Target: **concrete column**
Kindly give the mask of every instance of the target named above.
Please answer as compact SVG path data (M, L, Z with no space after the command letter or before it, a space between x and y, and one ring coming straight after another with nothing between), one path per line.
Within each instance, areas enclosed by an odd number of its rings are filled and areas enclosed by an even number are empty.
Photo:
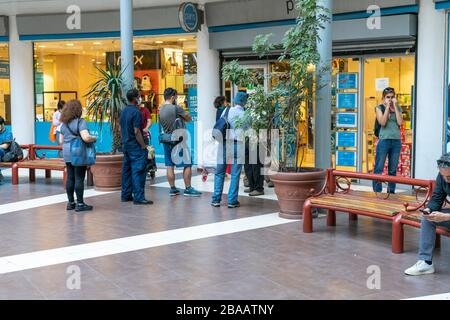
M416 124L415 137L416 141L415 154L415 178L434 179L437 173L436 165L436 161L443 152L444 113L445 53L445 29L446 25L445 18L445 12L436 10L433 0L420 0L418 23L417 66L417 77Z
M220 62L218 50L211 50L209 46L209 35L206 23L204 23L197 35L197 79L198 101L197 142L197 161L200 168L203 164L203 157L205 144L208 144L208 141L204 141L203 136L207 129L212 129L215 123L215 111L213 104L215 97L220 94L220 85L219 68ZM205 137L209 138L207 132Z
M330 168L331 164L331 89L332 41L332 0L318 0L317 4L329 9L328 15L330 19L329 22L324 25L325 29L320 29L319 34L321 41L318 42L318 49L321 59L319 66L316 67L317 72L325 67L327 71L318 78L317 88L321 88L316 91L315 131L315 137L314 141L315 145L315 166L318 168Z
M18 143L23 144L35 143L35 121L34 117L35 113L34 96L33 55L33 47L31 41L20 41L17 28L16 16L9 16L9 41L10 77L11 99L11 122L13 135Z
M121 51L121 67L123 74L123 82L124 94L133 87L134 77L134 64L133 39L133 0L120 0L120 17Z

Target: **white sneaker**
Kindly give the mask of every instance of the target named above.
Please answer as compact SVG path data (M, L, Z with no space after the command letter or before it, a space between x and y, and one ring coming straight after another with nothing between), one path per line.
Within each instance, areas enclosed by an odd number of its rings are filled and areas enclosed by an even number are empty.
M415 276L427 274L431 274L435 272L434 264L429 265L423 260L419 260L416 264L409 268L404 271L404 273L408 275Z

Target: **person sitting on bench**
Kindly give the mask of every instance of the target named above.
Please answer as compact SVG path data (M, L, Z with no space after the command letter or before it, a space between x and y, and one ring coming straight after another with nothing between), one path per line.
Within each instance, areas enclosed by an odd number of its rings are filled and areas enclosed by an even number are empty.
M435 247L436 231L436 226L441 226L446 228L450 228L450 209L442 209L447 196L450 195L450 153L446 153L437 161L439 173L436 179L436 184L430 201L427 207L423 211L421 222L419 248L418 261L411 267L405 270L405 274L415 276L426 274L431 274L435 272L434 265L432 261L433 255L433 251Z
M13 137L11 132L5 127L5 122L4 118L0 116L0 161L2 161L3 157L6 153L9 148L12 141L13 141ZM4 178L0 169L0 183Z

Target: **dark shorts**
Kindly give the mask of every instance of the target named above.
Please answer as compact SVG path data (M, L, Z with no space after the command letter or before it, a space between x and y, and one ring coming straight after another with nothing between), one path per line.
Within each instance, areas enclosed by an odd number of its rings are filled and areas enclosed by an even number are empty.
M164 151L165 163L166 167L175 167L180 168L191 167L192 165L192 159L189 150L180 148L180 145L175 146L171 146L163 143ZM172 152L174 148L179 151L178 152L178 156L172 157ZM185 151L189 152L187 153L189 154L184 154Z

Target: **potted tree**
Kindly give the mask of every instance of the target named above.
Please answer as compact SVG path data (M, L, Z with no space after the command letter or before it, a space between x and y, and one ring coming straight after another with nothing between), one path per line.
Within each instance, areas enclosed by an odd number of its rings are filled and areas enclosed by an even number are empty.
M91 169L93 174L95 189L105 191L120 190L121 186L121 176L122 170L123 154L118 152L121 145L120 125L119 121L121 112L126 102L123 96L122 87L122 72L114 66L108 65L106 71L96 66L100 76L98 80L90 86L89 91L86 95L88 100L87 111L88 115L92 115L99 126L100 133L105 120L109 120L112 136L112 153L98 153L96 163Z
M312 102L317 81L315 69L319 64L320 56L317 50L318 32L329 19L324 8L318 5L315 0L296 0L296 7L298 14L296 25L286 32L282 44L278 45L271 44L269 40L271 35L261 35L256 37L253 46L253 51L261 58L267 57L275 49L281 50L280 62L286 65L285 72L270 72L266 75L257 75L241 66L237 60L226 63L222 69L223 78L240 87L245 87L251 85L254 89L249 98L244 116L236 125L257 130L278 130L280 139L276 142L268 140L268 149L277 150L271 153L271 165L270 178L274 185L280 208L280 217L300 219L304 202L311 193L311 189L320 190L325 182L325 170L316 168L306 168L302 166L304 158L304 147L302 140L305 132L300 126L300 122L306 111L306 106ZM267 77L273 85L268 91L260 84L261 76ZM322 69L317 72L318 76L326 70Z

